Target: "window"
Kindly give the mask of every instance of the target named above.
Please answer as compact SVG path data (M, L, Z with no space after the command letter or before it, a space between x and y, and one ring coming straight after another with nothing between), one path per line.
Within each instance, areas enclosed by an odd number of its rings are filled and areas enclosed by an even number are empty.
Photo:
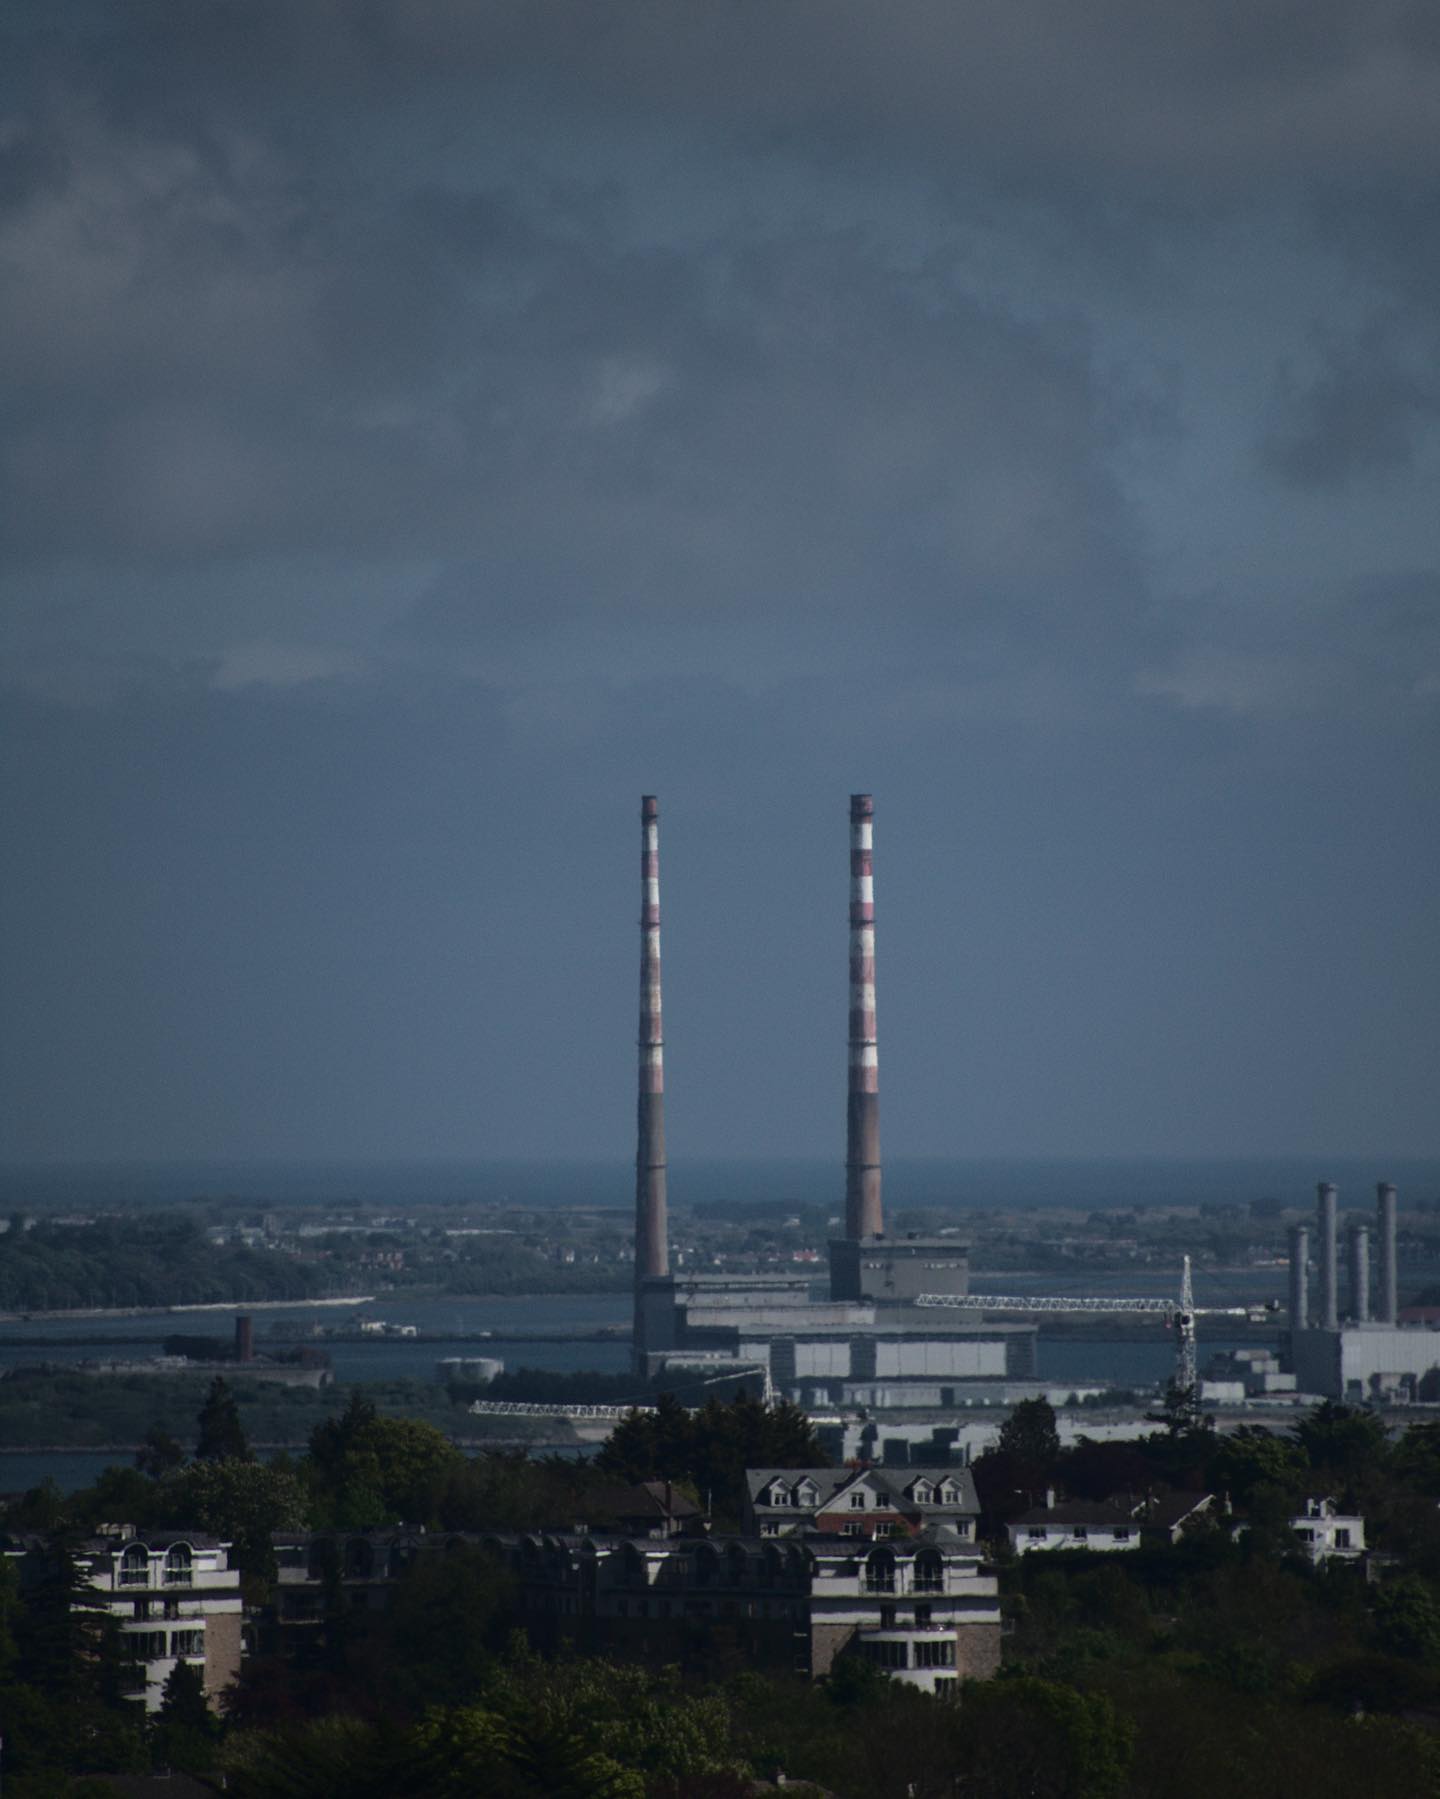
M170 1548L165 1558L164 1577L166 1585L191 1585L193 1580L193 1558L190 1545L178 1542Z
M1127 1527L1117 1527L1113 1533L1113 1538L1115 1542L1129 1541L1131 1537L1131 1530Z
M917 1481L911 1489L911 1496L916 1503L923 1504L932 1503L934 1490L930 1483L923 1481Z
M1027 1537L1031 1540L1044 1540L1047 1534L1045 1527L1036 1527L1032 1526L1027 1529Z
M776 1507L788 1506L791 1502L791 1495L788 1489L779 1483L774 1483L769 1492L769 1504Z
M941 1503L948 1505L953 1505L957 1503L959 1498L959 1490L951 1483L946 1483L941 1490Z
M892 1504L890 1498L886 1495L882 1493L877 1493L874 1498L874 1507L878 1510L888 1510L892 1509Z
M181 1615L181 1602L174 1598L166 1598L163 1602L163 1614L166 1620L178 1619Z
M914 1567L914 1591L936 1593L943 1591L944 1580L943 1563L938 1553L932 1549L922 1551L917 1555Z
M777 1536L781 1530L778 1521L766 1520L761 1523L761 1536Z
M1073 1540L1077 1542L1088 1541L1088 1527L1081 1525L1076 1525L1072 1527L1072 1534Z
M863 1537L866 1533L863 1523L856 1521L846 1521L841 1528L841 1535L848 1537Z
M131 1545L125 1549L122 1558L120 1572L120 1585L125 1586L149 1586L149 1553L144 1545Z
M915 1608L914 1621L916 1628L929 1628L932 1620L932 1607L928 1604L917 1604Z
M133 1603L133 1615L138 1620L147 1620L150 1615L150 1601L145 1599L135 1599Z
M955 1644L952 1639L946 1638L941 1640L916 1642L915 1647L915 1667L920 1668L953 1667L955 1658Z
M868 1659L883 1667L898 1669L909 1668L908 1644L904 1642L892 1642L880 1641L867 1643L864 1648Z
M862 1510L867 1508L869 1496L864 1490L851 1492L849 1499L850 1508L854 1510Z
M866 1588L872 1592L893 1592L895 1588L895 1564L893 1555L887 1550L876 1550L868 1557L866 1565Z
M204 1655L204 1631L198 1629L171 1632L170 1647L171 1655L177 1657L188 1656L199 1657Z
M880 1628L884 1630L893 1630L896 1625L896 1609L894 1605L882 1605L879 1609Z
M1334 1535L1335 1547L1344 1549L1351 1547L1351 1531L1347 1528L1336 1528Z
M167 1653L167 1634L163 1631L137 1632L126 1637L125 1646L132 1659L146 1661L164 1658Z

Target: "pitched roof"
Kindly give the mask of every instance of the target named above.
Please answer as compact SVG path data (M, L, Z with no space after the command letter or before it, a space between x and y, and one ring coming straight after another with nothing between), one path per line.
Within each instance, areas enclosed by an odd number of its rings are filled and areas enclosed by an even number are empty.
M792 1490L807 1478L817 1489L816 1509L825 1509L851 1488L862 1483L890 1501L892 1509L925 1514L936 1511L978 1514L980 1508L971 1471L965 1467L869 1466L857 1468L755 1469L746 1470L747 1491L752 1507L760 1511L771 1510L793 1512L793 1507L768 1507L762 1496L777 1478ZM911 1496L912 1487L923 1480L936 1490L949 1483L957 1495L951 1503L919 1500Z
M1172 1528L1191 1516L1208 1508L1214 1497L1209 1493L1173 1492L1158 1497L1149 1502L1139 1515L1140 1522L1148 1528Z
M1109 1503L1084 1501L1063 1501L1051 1506L1035 1507L1021 1514L1013 1523L1027 1526L1051 1524L1060 1526L1071 1525L1130 1528L1137 1522L1131 1513Z

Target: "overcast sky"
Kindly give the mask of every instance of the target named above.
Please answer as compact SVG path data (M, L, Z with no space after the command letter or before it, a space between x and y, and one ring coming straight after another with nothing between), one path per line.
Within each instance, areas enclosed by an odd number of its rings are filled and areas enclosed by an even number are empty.
M495 0L9 0L0 33L0 649L3 659L0 1155L34 1157L625 1155L632 1141L640 793L660 794L671 1155L843 1156L848 793L875 792L882 1110L887 1151L897 1154L1428 1154L1440 1151L1440 13L1431 0Z

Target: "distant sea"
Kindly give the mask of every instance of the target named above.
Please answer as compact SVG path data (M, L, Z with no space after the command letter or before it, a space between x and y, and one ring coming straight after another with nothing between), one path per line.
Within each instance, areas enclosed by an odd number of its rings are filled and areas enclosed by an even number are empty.
M593 1206L627 1208L633 1203L633 1163L607 1160L257 1161L0 1164L0 1208L155 1206L202 1198L335 1205L359 1201L398 1206L417 1203L492 1204L509 1202L532 1207ZM1292 1157L1213 1159L889 1159L884 1174L889 1207L1133 1207L1278 1200L1301 1207L1311 1204L1319 1179L1338 1183L1342 1207L1370 1207L1377 1180L1396 1182L1403 1205L1440 1198L1440 1157L1336 1158L1318 1154ZM843 1196L843 1170L838 1160L676 1160L669 1164L672 1205L713 1207L758 1203L837 1205Z

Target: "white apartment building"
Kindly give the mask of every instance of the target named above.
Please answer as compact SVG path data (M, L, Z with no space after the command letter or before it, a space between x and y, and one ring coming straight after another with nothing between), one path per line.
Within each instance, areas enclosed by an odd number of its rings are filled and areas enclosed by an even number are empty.
M119 1627L123 1648L136 1667L135 1694L150 1712L158 1711L166 1679L179 1660L190 1662L201 1668L207 1695L214 1699L237 1677L242 1653L242 1607L239 1572L229 1566L229 1543L193 1532L153 1532L138 1536L93 1539L81 1545L76 1559Z
M1333 1559L1358 1560L1365 1552L1365 1528L1362 1516L1339 1513L1336 1500L1327 1497L1307 1500L1304 1512L1288 1520L1310 1558L1317 1565Z

